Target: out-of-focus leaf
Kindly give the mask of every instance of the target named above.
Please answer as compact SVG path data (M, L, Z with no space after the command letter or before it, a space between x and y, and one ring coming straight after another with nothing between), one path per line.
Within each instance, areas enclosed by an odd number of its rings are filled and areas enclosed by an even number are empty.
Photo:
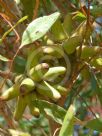
M75 111L74 107L71 105L68 110L65 116L62 126L60 131L59 136L73 136L74 123L74 119Z
M91 72L90 71L91 78L91 82L92 90L94 90L96 95L97 95L102 106L102 89L99 85L99 83L97 79L96 75L95 75Z
M91 14L95 17L97 17L102 16L102 4L100 4L100 5L96 7L96 6L92 8L94 9L91 9Z
M25 68L26 64L26 60L23 58L19 56L17 56L14 61L14 63L13 68L14 72L19 73L24 73Z
M57 105L44 100L35 100L34 103L35 106L39 108L41 112L45 114L45 113L58 123L61 124L62 124L64 117L66 113L66 110L65 110L61 107Z
M5 61L6 62L10 60L5 57L1 55L0 56L0 60Z
M9 129L9 131L11 135L12 136L32 136L30 134L22 132L17 130Z
M50 15L46 16L45 16L38 18L30 23L24 32L22 38L22 40L20 48L22 48L22 47L35 41L44 36L46 33L51 27L53 25L60 15L60 13L58 12L56 12Z
M33 14L33 13L35 6L36 1L34 0L30 0L30 3L29 0L20 0L23 5L24 9L24 14L29 16L27 17L31 20L32 20Z
M97 131L102 132L102 118L96 118L98 119L94 119L87 122L85 126L89 128Z
M66 39L66 35L63 28L62 24L60 20L57 20L51 28L51 32L54 38L54 40L58 41Z
M72 31L72 23L73 25L72 20L72 15L71 14L67 14L64 19L63 26L65 30L68 34L70 37L70 35Z

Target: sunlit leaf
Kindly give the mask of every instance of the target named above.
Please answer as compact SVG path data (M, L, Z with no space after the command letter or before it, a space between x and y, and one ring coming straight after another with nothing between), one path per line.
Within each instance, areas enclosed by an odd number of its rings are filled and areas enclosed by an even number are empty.
M50 15L46 16L45 16L38 18L30 23L24 32L22 38L22 40L20 48L22 48L22 47L35 41L44 36L46 33L51 27L53 25L60 15L60 13L58 12L56 12Z
M74 129L73 131L74 127L74 120L75 110L73 106L71 105L68 110L65 116L62 126L60 131L59 136L73 136L73 133Z

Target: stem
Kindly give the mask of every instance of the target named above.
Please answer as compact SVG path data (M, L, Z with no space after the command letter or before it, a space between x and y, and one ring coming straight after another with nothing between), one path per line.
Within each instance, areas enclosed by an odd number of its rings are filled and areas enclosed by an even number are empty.
M12 70L13 64L16 57L20 50L20 49L19 47L11 62L10 66L9 70L10 69L3 82L0 87L0 89L1 91L3 87L10 74Z
M36 4L34 10L33 20L34 19L37 17L37 16L40 3L40 1L38 0L36 0Z

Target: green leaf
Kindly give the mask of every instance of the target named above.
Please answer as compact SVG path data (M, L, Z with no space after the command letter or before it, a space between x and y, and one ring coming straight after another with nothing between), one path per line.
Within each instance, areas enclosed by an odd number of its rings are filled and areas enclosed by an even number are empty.
M77 21L82 21L86 20L86 16L81 12L77 11L74 17L72 18Z
M102 132L102 118L98 118L96 119L95 119L88 121L86 125L85 126L89 128L97 131Z
M24 32L22 38L22 40L20 48L22 48L22 47L35 41L44 36L46 33L51 27L53 25L60 15L60 13L58 12L56 12L48 16L45 16L38 18L30 23Z
M30 0L30 3L29 0L20 0L23 5L23 7L24 11L23 11L25 15L28 15L28 17L31 21L32 19L32 18L34 14L33 14L36 2L35 0Z
M19 56L17 56L14 61L13 70L14 72L19 73L24 73L25 68L26 64L26 60L23 58Z
M72 15L69 13L65 16L63 24L63 29L64 27L65 32L67 32L68 36L70 36L73 29Z
M65 110L61 107L57 105L44 100L35 100L34 102L34 106L38 107L43 114L47 114L47 116L49 116L55 121L60 124L62 124L64 117L66 113L66 110Z
M6 62L10 60L4 57L5 56L0 55L0 60L5 61Z
M91 78L91 82L92 90L94 90L99 99L101 106L102 104L102 87L101 87L99 82L95 74L91 72L90 71Z
M60 131L59 136L73 136L73 132L74 120L75 110L73 106L71 105L68 110L65 116L62 126Z

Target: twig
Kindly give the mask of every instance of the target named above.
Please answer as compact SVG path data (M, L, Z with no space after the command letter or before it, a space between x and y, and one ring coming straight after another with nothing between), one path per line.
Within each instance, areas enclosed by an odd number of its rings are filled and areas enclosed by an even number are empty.
M39 127L41 128L39 128L44 136L48 136L43 129L44 128Z
M0 5L3 7L10 18L12 20L13 20L17 21L18 19L18 17L12 12L11 11L8 6L5 2L4 0L0 0Z
M9 134L9 132L7 130L0 128L0 133L4 134L4 136L11 136L11 134Z
M21 23L29 17L27 16L25 16L22 18L13 26L6 32L4 34L2 37L2 40L4 40L9 33L13 30L15 30L13 29Z
M102 23L101 23L96 20L95 21L96 23L102 27Z
M60 11L65 14L66 12L65 8L63 8L62 4L60 4L62 3L57 0L52 0L53 2Z
M19 47L15 54L12 60L11 61L9 68L9 71L3 82L0 87L0 91L1 90L9 76L10 72L12 71L12 67L15 59L20 50L20 49ZM5 33L4 34L2 37L2 40L4 40L7 35L19 24L21 23L29 17L26 16L22 18L14 25L14 26Z
M33 18L34 19L37 17L38 11L39 6L40 2L39 0L36 0L36 4L34 9L34 13Z
M9 25L12 29L13 26L10 21L9 17L6 15L2 13L0 13L0 18L1 16L8 25L9 23ZM16 36L17 37L16 42L19 41L20 38L19 35L15 29L13 29L14 32Z
M79 48L79 53L78 58L80 58L82 51L82 46L84 42L86 35L88 30L91 25L90 24L90 0L88 0L88 4L87 15L87 19L86 26L84 34L82 38L83 38L81 44ZM85 15L84 9L83 11L83 7L81 7L82 10ZM81 0L80 2L80 7L81 5Z
M0 87L0 89L1 91L3 87L6 82L7 78L8 80L9 75L12 70L13 64L16 57L20 50L20 49L19 47L11 62L9 67L9 71L4 80Z
M42 1L44 8L45 11L48 16L49 12L47 8L46 0L42 0Z
M53 136L56 136L56 134L60 129L61 128L57 128L54 133Z
M87 25L90 25L90 0L88 0L88 4L87 15Z
M12 114L9 108L5 102L4 101L0 101L0 114L4 117L7 122L9 127L11 128L15 128L15 125L12 119Z
M10 79L14 76L12 74L14 73L10 72L10 74L8 71L0 71L0 76L4 78L8 75L8 72L9 74L8 78L10 78Z
M97 116L96 115L88 105L84 99L84 98L79 95L81 94L78 94L78 95L83 102L84 102L86 106L90 111L97 120Z
M77 78L80 73L86 66L86 64L82 64L84 65L79 69L76 71L76 69L68 82L67 82L66 87L68 90L68 94L70 92L77 79ZM67 96L63 96L58 102L59 105L62 106L63 106L63 105L65 101ZM95 54L95 55L90 58L87 62L88 64L93 58L94 60L94 56L95 58L98 53ZM98 51L101 52L102 50Z

